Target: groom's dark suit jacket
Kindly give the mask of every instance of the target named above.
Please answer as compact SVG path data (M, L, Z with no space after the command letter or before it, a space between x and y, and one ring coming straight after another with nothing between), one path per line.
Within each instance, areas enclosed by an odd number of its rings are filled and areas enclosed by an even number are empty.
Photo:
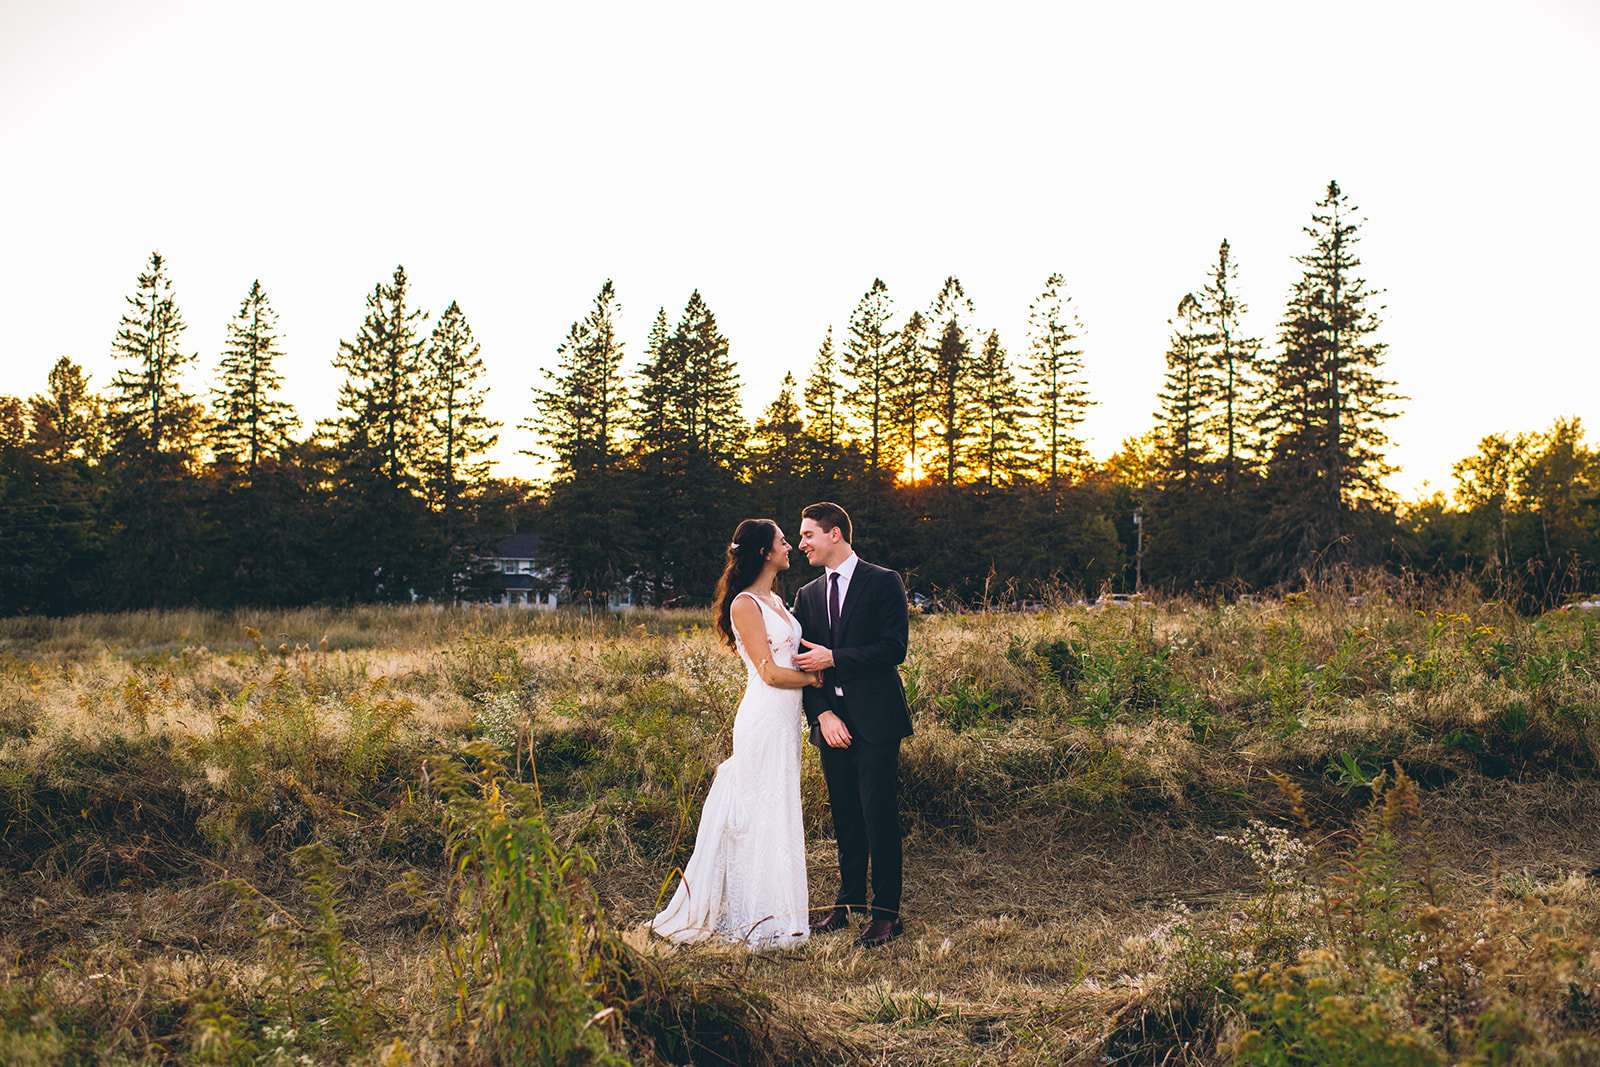
M802 628L803 639L833 650L835 666L824 672L823 686L803 689L803 702L814 745L824 745L817 719L824 711L833 710L845 721L853 736L869 743L888 743L913 734L913 728L898 667L906 658L908 642L907 602L903 584L897 572L858 559L840 609L840 633L836 641L829 629L826 573L801 588L793 611ZM843 689L845 706L841 709L834 689Z

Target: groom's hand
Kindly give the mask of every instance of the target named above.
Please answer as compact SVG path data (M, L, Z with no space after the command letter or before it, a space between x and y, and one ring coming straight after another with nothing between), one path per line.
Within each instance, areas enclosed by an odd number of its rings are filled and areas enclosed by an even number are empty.
M843 722L832 710L821 712L817 719L824 740L830 747L841 748L849 748L852 739L848 728Z
M801 644L810 648L797 654L794 658L794 662L799 669L809 671L820 671L835 667L832 650L803 639Z

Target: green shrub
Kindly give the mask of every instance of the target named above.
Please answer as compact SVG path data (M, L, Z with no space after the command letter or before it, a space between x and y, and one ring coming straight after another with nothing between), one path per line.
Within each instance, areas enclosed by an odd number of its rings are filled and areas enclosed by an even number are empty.
M506 637L487 635L480 632L469 634L443 653L446 678L455 692L464 697L475 698L484 693L498 693L520 689L527 682L528 674L516 642Z
M1361 1063L1503 1063L1517 1048L1558 1061L1600 1055L1600 1037L1568 1009L1575 999L1587 1004L1598 986L1590 933L1564 908L1533 899L1463 909L1448 905L1437 879L1419 793L1397 764L1390 777L1379 775L1366 813L1343 841L1315 835L1300 788L1285 778L1278 780L1311 844L1279 851L1299 870L1266 871L1270 878L1297 887L1278 899L1276 910L1259 909L1247 955L1255 960L1234 977L1231 990L1243 1024L1231 1050L1240 1062L1265 1065ZM1313 944L1288 960L1271 958L1303 938ZM1273 939L1261 937L1264 928L1279 932Z
M602 917L588 879L593 864L581 850L559 848L545 823L537 787L508 777L496 749L477 742L466 750L479 763L476 771L458 770L451 760L438 765L450 826L453 879L444 914L461 920L445 924L441 977L455 995L455 1013L473 1061L540 1064L625 1062L610 1050L606 1027L591 1025L605 1014L598 999L599 973L596 945L606 938Z

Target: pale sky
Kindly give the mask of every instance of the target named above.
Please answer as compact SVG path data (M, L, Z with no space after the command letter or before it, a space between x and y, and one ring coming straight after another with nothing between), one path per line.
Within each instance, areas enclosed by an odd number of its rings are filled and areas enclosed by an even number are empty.
M730 339L752 415L770 401L785 370L803 372L830 324L839 332L874 277L886 280L900 316L930 304L946 274L962 278L983 326L1021 355L1028 305L1059 270L1084 325L1093 450L1102 457L1152 424L1171 314L1184 293L1200 286L1224 236L1231 241L1252 329L1270 341L1308 240L1301 230L1331 177L1364 214L1363 271L1384 293L1389 375L1411 400L1390 428L1401 493L1451 486L1450 466L1488 433L1541 429L1566 414L1600 431L1600 208L1600 4L1597 0L1055 3L365 3L0 0L0 391L32 395L61 354L83 364L98 389L109 385L116 324L152 250L166 256L198 364L189 387L207 389L228 321L258 277L280 315L288 396L308 422L335 413L337 342L357 333L368 291L404 263L418 304L433 315L457 299L482 345L502 437L500 473L529 475L528 391L607 277L618 285L631 367L659 305L673 321L698 287Z

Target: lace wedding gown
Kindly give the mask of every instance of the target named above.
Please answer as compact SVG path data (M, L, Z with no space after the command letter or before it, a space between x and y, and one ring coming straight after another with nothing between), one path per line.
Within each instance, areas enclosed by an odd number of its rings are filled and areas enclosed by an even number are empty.
M736 646L747 667L747 685L734 721L732 753L718 768L703 808L693 853L670 903L649 924L655 932L679 944L717 938L759 949L793 946L809 938L808 895L800 795L801 691L767 686L736 632ZM777 666L792 667L801 629L794 618L745 591L761 608L773 658Z

